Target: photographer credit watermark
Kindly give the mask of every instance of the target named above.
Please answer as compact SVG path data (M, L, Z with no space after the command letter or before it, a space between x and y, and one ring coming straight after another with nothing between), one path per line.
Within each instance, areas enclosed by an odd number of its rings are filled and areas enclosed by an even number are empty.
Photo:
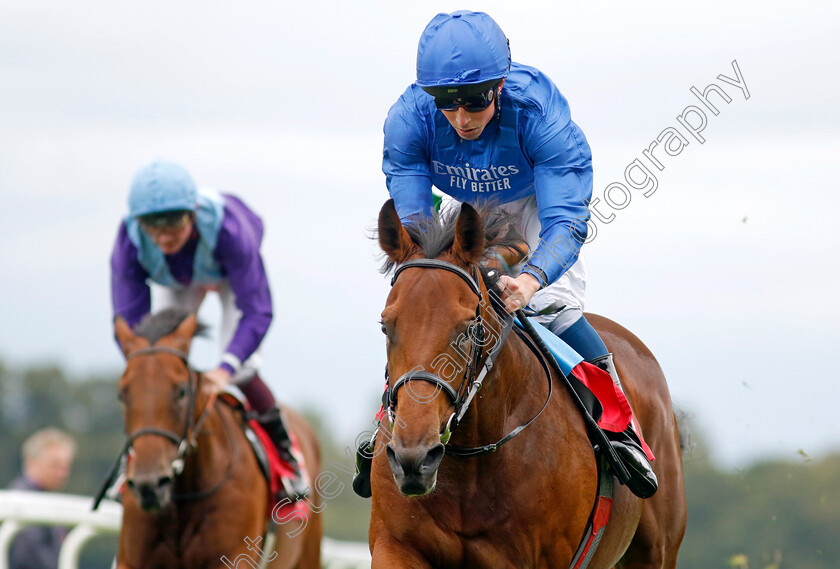
M733 78L723 73L701 90L693 85L688 89L698 102L686 105L676 117L676 124L664 128L654 138L625 168L623 180L609 183L600 194L583 203L590 213L572 221L568 238L561 236L549 242L542 240L525 262L531 266L544 267L549 260L541 257L547 255L567 267L570 258L576 259L581 247L596 238L599 224L608 225L616 219L616 212L627 209L636 192L649 199L657 190L660 184L656 174L664 171L670 159L677 157L694 141L703 144L707 141L703 134L711 117L719 116L724 104L729 105L739 93L748 101L750 93L737 60L731 60ZM272 508L271 519L280 527L296 521L296 526L285 534L292 538L301 534L307 525L309 512L321 513L329 502L345 491L346 485L342 478L349 479L357 472L355 449L347 447L345 451L347 462L331 461L313 481L311 491L322 499L318 505L306 497L307 509L284 513L282 508L292 501L287 497ZM449 346L450 350L435 357L428 367L441 378L450 381L459 376L469 364L469 355L463 344L480 342L482 347L493 345L499 340L502 326L486 299L481 299L482 308L495 319L483 321L488 336L479 339L471 328L459 335ZM222 561L226 567L253 566L275 559L277 552L267 553L258 547L262 538L244 538L252 555L243 554L232 561L223 556ZM378 420L373 420L374 429L360 433L356 440L356 447L362 440L370 440L375 432L384 437L376 448L370 449L368 458L373 458L381 452L391 437L393 426L382 428ZM431 395L423 396L413 390L410 381L405 385L408 396L421 403L436 399L441 387L436 387ZM585 222L588 229L586 238L581 240L574 228ZM397 424L405 425L397 415L389 419ZM501 291L487 291L493 296L501 295ZM420 365L411 371L425 370Z
M582 204L587 207L589 215L579 217L571 222L568 238L562 235L551 242L540 240L538 250L530 256L531 264L542 268L549 259L539 259L545 254L566 266L569 258L576 258L582 245L592 242L597 236L600 224L607 225L617 218L616 212L626 209L631 203L634 193L640 192L645 198L651 197L660 186L655 173L664 171L669 160L680 155L692 142L705 143L707 138L702 134L708 125L710 116L719 116L724 104L729 105L740 92L746 102L751 96L737 60L732 60L731 65L734 78L722 73L717 76L718 82L712 81L702 91L693 85L689 90L699 104L687 104L676 117L677 124L663 129L641 152L641 156L634 159L624 168L624 180L609 183L600 194ZM585 222L588 229L586 238L582 241L574 228Z

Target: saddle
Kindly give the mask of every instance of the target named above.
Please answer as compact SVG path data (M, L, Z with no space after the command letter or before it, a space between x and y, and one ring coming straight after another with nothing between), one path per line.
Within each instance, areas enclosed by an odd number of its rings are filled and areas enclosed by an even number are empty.
M264 477L268 483L270 495L269 506L269 513L279 503L290 502L294 503L297 499L287 495L284 479L295 475L293 467L281 458L269 436L259 422L259 418L249 407L246 401L240 398L238 394L232 391L227 391L219 395L220 401L241 412L245 420L242 424L243 431L255 456ZM292 442L292 452L297 457L303 476L308 477L298 440L294 433L290 431L289 436Z

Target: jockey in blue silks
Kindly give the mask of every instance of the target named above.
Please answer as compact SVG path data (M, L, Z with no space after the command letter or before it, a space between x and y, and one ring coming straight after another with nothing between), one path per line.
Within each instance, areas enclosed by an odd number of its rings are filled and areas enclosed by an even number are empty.
M223 353L216 368L203 375L221 390L231 381L241 390L254 410L262 416L260 421L282 458L292 466L296 475L283 482L292 499L307 492L282 414L272 393L258 373L261 362L260 345L273 318L272 302L267 277L260 250L263 234L263 221L237 197L197 186L188 172L178 164L160 160L143 167L134 175L128 199L129 211L120 226L111 259L113 311L132 327L151 311L154 288L154 309L178 308L196 313L208 291L218 292L222 307L221 337Z
M586 271L580 249L587 236L588 205L592 192L591 150L581 129L572 121L568 102L549 78L537 69L511 61L508 41L497 23L485 13L461 11L450 14L438 14L423 31L417 53L416 82L410 85L391 108L384 124L383 170L391 196L402 221L409 224L415 216L431 215L433 206L432 185L445 194L443 207L464 201L474 205L490 200L518 218L517 230L529 247L530 255L520 264L517 277L502 276L503 297L509 312L528 305L538 313L552 306L563 309L535 317L588 361L609 372L616 384L621 385L610 352L583 314ZM618 453L646 494L656 492L656 477L632 427L614 441Z

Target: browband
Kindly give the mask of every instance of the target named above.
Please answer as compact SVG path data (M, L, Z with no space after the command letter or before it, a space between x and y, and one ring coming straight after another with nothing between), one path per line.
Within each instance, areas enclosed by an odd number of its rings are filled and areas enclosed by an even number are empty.
M473 277L465 270L448 262L435 259L415 259L404 262L395 269L391 282L392 287L400 273L406 269L414 267L431 268L443 269L456 274L465 280L475 294L481 299L481 292L479 286Z

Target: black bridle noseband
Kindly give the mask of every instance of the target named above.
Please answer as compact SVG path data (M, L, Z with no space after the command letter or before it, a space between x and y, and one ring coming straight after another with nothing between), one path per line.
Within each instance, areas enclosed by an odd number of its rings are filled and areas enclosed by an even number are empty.
M441 391L446 393L453 406L453 412L440 434L440 442L445 445L445 453L458 457L467 457L476 456L492 452L518 434L538 417L546 407L551 397L551 378L549 373L549 393L545 405L531 420L515 429L495 443L477 447L462 447L446 446L452 434L467 411L476 393L481 387L485 378L491 369L513 326L513 316L506 313L503 308L497 308L496 313L502 326L495 344L485 351L484 347L487 342L486 326L482 316L482 306L486 304L479 282L478 270L474 268L474 275L452 263L435 259L415 259L400 264L396 269L391 281L392 287L403 271L410 268L439 269L451 272L459 276L477 296L479 300L476 310L476 318L469 324L467 337L471 340L470 352L467 358L467 365L458 388L453 388L450 383L434 373L421 369L412 370L404 374L391 384L386 365L386 377L387 387L384 400L387 404L387 414L393 429L398 389L413 380L425 381L434 385ZM485 362L478 371L482 358Z

